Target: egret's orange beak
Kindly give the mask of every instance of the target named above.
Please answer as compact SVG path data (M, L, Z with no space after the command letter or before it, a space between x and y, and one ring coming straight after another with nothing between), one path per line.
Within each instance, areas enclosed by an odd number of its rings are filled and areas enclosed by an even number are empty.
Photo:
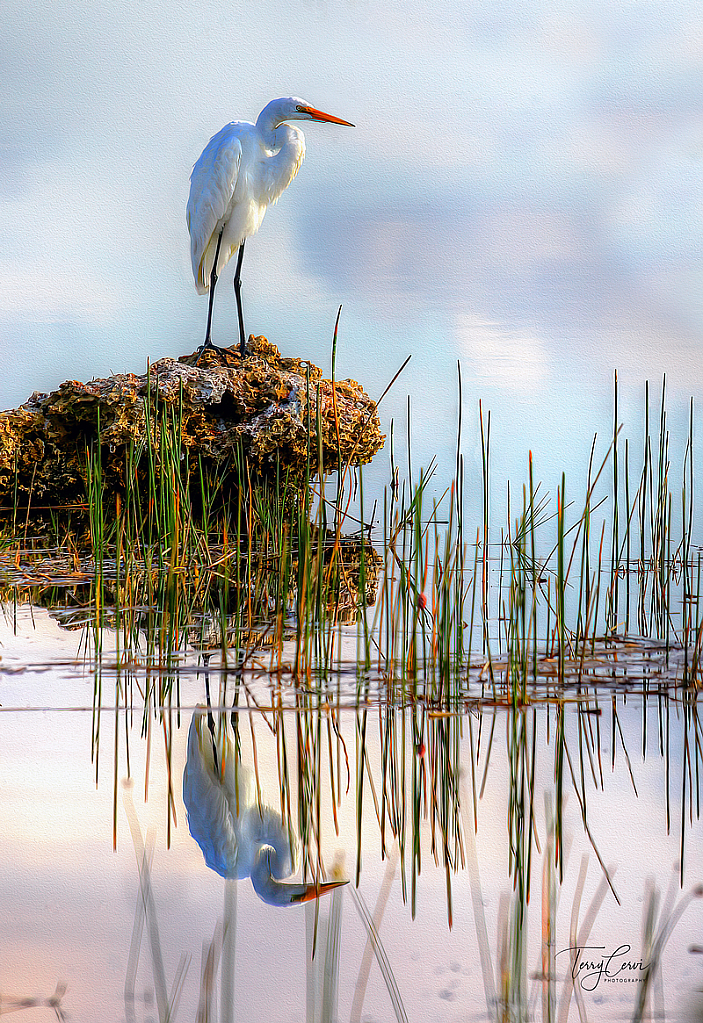
M307 902L320 897L343 885L349 883L347 879L341 881L325 882L318 884L313 883L305 886L305 890L300 894L296 894L291 901L297 904ZM340 122L345 124L348 122Z
M298 109L308 114L315 121L327 122L349 126L356 126L351 123L308 106L300 106Z

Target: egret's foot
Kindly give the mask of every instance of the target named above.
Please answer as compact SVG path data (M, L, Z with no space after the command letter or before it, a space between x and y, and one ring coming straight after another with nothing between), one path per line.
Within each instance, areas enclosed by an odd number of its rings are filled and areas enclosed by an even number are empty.
M211 341L207 341L197 349L197 355L193 365L198 365L203 354L207 351L212 351L217 353L222 356L226 363L232 354L232 349L224 348L214 345Z

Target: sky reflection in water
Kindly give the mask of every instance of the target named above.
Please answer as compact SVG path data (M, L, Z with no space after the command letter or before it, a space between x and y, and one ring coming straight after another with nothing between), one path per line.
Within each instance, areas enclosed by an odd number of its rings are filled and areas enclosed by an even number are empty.
M60 980L67 983L64 1011L83 1020L120 1019L135 907L139 906L137 865L120 792L117 853L112 852L112 765L114 715L108 710L102 716L100 785L96 788L90 757L91 712L10 711L28 702L40 706L91 706L92 672L51 666L60 657L77 653L78 633L62 633L43 610L36 610L35 626L22 610L17 637L3 627L4 668L33 660L49 670L2 674L3 842L0 852L4 929L3 994L47 995ZM485 998L472 905L472 879L478 869L492 960L496 967L501 899L510 895L506 818L509 783L505 750L506 711L498 710L487 785L479 802L475 860L471 851L469 718L465 718L461 753L466 867L453 876L453 929L448 929L444 871L433 862L428 824L422 829L422 864L414 923L396 875L380 933L410 1019L485 1019ZM631 944L630 961L640 958L645 884L652 877L661 891L678 886L674 868L679 853L681 754L681 727L676 706L671 706L670 781L672 800L671 833L666 833L663 762L658 753L657 704L650 702L646 761L642 757L642 701L631 696L618 710L638 792L635 798L619 739L614 770L610 769L610 724L607 699L600 719L604 791L588 783L588 821L622 904L606 894L589 939L604 955ZM153 730L148 803L143 796L146 750L136 715L130 735L132 794L143 833L152 828L156 840L151 878L169 984L182 954L192 956L178 1018L194 1018L198 994L201 949L210 940L223 910L224 881L205 866L200 850L189 834L180 793L190 712L173 729L172 763L178 824L166 849L167 780L160 729ZM236 1018L302 1019L305 1012L305 909L266 907L247 880L237 883ZM700 941L703 905L695 899L676 928L664 956L664 993L668 1019L689 1019L701 983L700 962L687 949ZM557 947L568 948L570 917L582 855L589 856L580 919L603 878L581 825L578 803L570 786L564 814L568 859L557 911ZM545 708L537 709L536 825L542 851L534 860L527 932L527 973L530 978L539 964L541 872L547 837L543 792L553 793L553 745L547 745ZM339 994L341 1018L348 1016L366 936L349 897L343 903ZM340 834L334 833L327 797L323 796L323 853L328 869L337 855L344 857L342 871L353 878L356 849L354 783L339 808ZM362 831L361 894L372 910L381 885L379 829L368 789ZM631 1014L636 986L604 981L582 991L589 1019L618 1019ZM253 715L263 802L277 804L278 775L275 743L259 715ZM374 965L362 1017L379 1021L392 1018L388 993ZM700 821L688 826L684 892L701 878ZM146 935L143 940L136 990L141 997L153 987ZM181 702L190 707L203 699L202 677L181 679ZM370 770L377 775L381 751L372 713L367 737ZM351 713L342 715L342 731L354 766L354 719ZM251 762L250 720L246 713L241 724L243 759ZM481 776L493 711L487 708L482 727ZM577 711L567 711L567 730L575 752ZM120 777L124 776L124 720L120 721ZM137 1019L155 1016L154 1007L139 1005ZM113 688L104 682L104 703L111 704ZM291 739L296 731L291 716L285 723ZM471 718L475 741L479 719ZM563 990L564 968L556 989Z

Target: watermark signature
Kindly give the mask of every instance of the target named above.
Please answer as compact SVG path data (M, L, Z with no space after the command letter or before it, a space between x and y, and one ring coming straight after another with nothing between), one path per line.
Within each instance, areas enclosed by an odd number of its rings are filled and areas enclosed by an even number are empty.
M571 977L583 990L594 991L601 982L608 983L639 983L643 981L649 968L649 963L629 958L631 951L631 944L622 944L613 951L603 955L606 946L574 946L563 949L556 953L556 957L566 953L571 953L572 964Z

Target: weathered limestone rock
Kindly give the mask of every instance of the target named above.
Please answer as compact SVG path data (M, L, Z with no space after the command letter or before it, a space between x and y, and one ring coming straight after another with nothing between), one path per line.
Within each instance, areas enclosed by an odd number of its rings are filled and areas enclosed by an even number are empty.
M340 453L342 464L367 464L384 443L375 403L353 379L333 383L323 378L320 368L299 359L281 358L278 349L264 337L250 337L244 359L237 348L205 352L196 367L194 355L179 359L163 358L150 366L148 375L120 374L86 383L67 381L51 394L34 393L20 408L0 413L0 500L5 507L16 492L18 504L26 506L29 493L34 506L85 500L87 451L100 445L103 487L119 490L124 486L125 455L131 444L138 460L150 449L152 459L159 460L159 432L165 416L195 477L200 464L222 476L223 489L232 484L230 469L236 453L243 452L254 477L272 476L278 464L294 483L304 483L309 458L314 472L319 462L318 426L320 430L324 472L336 469Z

